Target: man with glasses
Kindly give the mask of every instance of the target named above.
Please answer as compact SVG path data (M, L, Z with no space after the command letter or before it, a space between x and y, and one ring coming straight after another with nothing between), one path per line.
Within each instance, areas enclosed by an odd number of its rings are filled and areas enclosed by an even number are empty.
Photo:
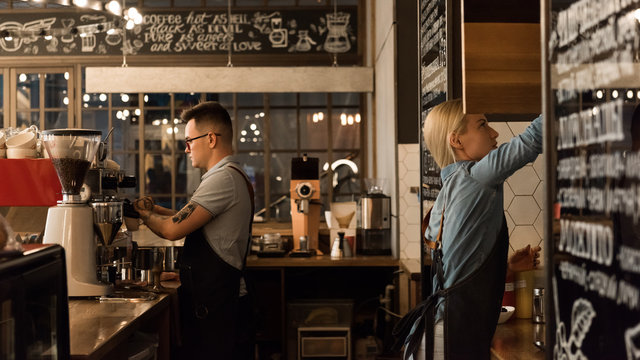
M181 260L179 298L180 302L183 342L182 359L253 359L254 333L251 323L252 310L243 274L251 237L251 225L254 211L253 189L246 175L233 159L232 141L233 137L232 123L228 113L218 102L205 102L183 112L181 116L187 123L185 130L186 152L189 156L193 167L205 170L198 187L187 205L177 212L155 205L150 197L142 197L133 204L146 225L159 236L171 240L177 240L186 236Z

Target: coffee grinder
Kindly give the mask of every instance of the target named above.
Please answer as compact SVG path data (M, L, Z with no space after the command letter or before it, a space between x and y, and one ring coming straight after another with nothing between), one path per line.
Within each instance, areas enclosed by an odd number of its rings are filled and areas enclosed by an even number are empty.
M45 228L43 243L48 244L59 244L65 249L67 277L68 295L72 297L99 296L110 294L114 290L111 286L98 281L96 271L96 245L94 229L94 212L92 207L87 204L87 200L80 195L84 180L100 143L101 135L100 131L82 129L59 129L42 131L44 145L54 166L62 186L62 199L57 206L49 208Z
M367 193L362 196L360 200L361 204L361 219L360 242L356 252L363 255L391 255L391 215L390 211L391 207L391 198L383 193L384 183L384 179L365 179L367 189Z
M292 158L291 167L291 181L290 183L291 211L294 249L290 255L293 256L310 256L316 254L318 247L318 234L320 219L320 213L322 205L320 201L319 160L318 158L307 157L304 153L302 157ZM301 238L303 239L301 247Z

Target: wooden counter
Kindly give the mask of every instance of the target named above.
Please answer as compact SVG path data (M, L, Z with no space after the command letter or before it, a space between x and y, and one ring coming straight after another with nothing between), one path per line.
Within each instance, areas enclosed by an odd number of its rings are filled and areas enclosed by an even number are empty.
M96 300L69 300L70 351L72 359L109 359L126 358L125 348L123 345L134 332L146 325L150 325L160 332L159 340L158 359L169 359L169 308L170 300L168 294L159 294L158 298L152 301L136 302L100 302Z
M317 256L306 258L297 258L288 256L271 258L265 257L259 257L256 255L249 255L247 258L247 268L254 268L277 267L398 267L399 261L391 256L363 256L359 255L354 257L337 259L332 259L329 255Z
M503 360L516 360L545 359L545 352L538 348L534 344L534 333L536 329L544 328L545 324L536 324L532 323L531 319L511 319L505 323L498 325L493 340L491 351L491 355L492 359ZM544 338L544 332L541 337Z

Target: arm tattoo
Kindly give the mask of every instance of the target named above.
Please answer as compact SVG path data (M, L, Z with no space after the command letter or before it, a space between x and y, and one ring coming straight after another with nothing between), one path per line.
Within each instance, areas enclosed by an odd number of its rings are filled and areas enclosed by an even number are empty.
M173 223L180 223L188 218L194 211L196 207L193 203L190 202L175 215L172 218Z

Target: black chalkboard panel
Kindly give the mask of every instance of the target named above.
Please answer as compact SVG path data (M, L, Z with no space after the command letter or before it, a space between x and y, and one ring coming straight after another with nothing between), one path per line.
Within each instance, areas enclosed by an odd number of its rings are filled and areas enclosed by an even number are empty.
M447 23L446 6L446 0L420 0L420 39L420 78L421 84L420 88L421 116L420 126L421 178L421 200L426 201L435 201L441 187L440 174L440 169L426 147L422 134L422 128L427 115L431 108L446 100L447 78L446 27Z
M259 10L233 11L230 18L225 10L213 11L208 10L186 11L155 11L143 14L143 23L124 33L121 21L107 15L68 13L13 13L0 15L0 55L35 55L39 56L62 55L122 55L123 45L128 54L155 55L190 54L227 54L231 36L231 49L233 53L252 54L262 54L357 53L357 7L343 7L336 13L328 9L292 10ZM9 40L6 36L7 32L12 35Z
M558 161L547 168L553 172L553 229L551 241L550 288L547 298L553 311L546 319L553 343L547 348L553 359L640 359L640 128L638 60L640 33L635 13L638 4L625 1L551 0L549 53L551 76L550 102L552 106L550 123L555 130L555 138L551 139Z

